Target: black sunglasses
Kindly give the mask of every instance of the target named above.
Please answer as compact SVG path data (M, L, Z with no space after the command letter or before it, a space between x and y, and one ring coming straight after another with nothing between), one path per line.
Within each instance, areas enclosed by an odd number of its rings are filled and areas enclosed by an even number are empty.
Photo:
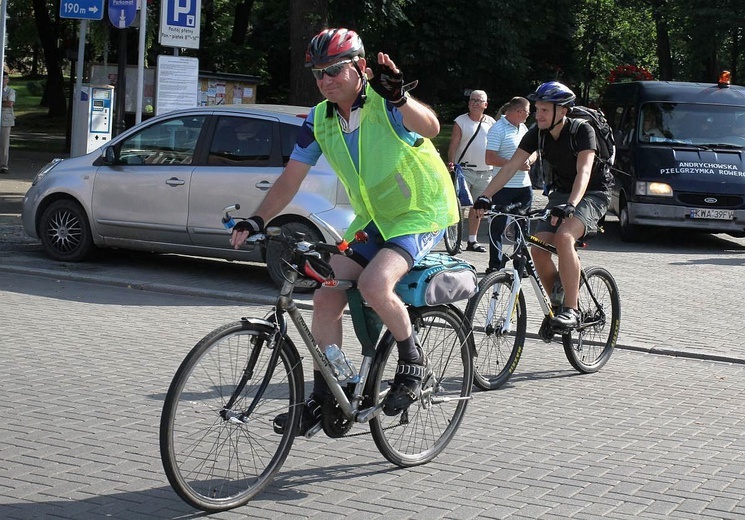
M354 62L351 58L334 64L324 68L312 68L311 70L316 80L322 80L324 73L331 77L335 77L339 75L347 64Z

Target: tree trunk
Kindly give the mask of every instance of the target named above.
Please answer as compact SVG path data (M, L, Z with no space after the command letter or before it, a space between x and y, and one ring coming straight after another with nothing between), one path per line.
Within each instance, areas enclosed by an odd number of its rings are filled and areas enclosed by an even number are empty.
M312 37L323 29L328 27L328 0L290 0L290 11L289 15L290 27L290 87L289 104L310 106L319 102L321 97L312 75L305 67L305 58L307 47Z
M204 19L202 26L200 35L201 41L208 42L213 42L214 38L216 21L215 8L213 0L202 0L202 15ZM199 62L199 67L201 70L216 71L215 62L213 58L214 54L208 52L204 46L200 45L198 52Z
M668 27L666 14L667 8L667 0L656 0L652 2L652 13L656 29L657 53L659 69L659 80L665 81L669 81L673 80L672 59Z
M251 11L253 7L254 1L252 0L244 0L236 5L234 12L234 22L231 34L230 41L237 45L244 45L247 37Z
M44 58L47 70L47 81L44 95L49 109L48 115L54 117L66 116L65 85L61 66L60 51L57 46L58 36L58 29L49 17L47 5L45 0L32 0L35 20L39 37L42 45Z

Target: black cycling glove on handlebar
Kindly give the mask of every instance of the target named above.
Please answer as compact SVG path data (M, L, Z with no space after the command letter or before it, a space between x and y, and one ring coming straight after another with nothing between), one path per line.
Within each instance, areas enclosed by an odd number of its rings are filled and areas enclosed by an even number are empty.
M253 216L244 220L240 220L233 228L235 232L247 231L249 234L249 236L260 233L264 232L264 221L261 217L257 216Z
M473 206L474 210L483 210L487 211L491 209L492 205L492 202L490 198L484 195L480 195L476 200Z
M563 220L572 217L576 209L574 205L568 203L566 204L561 204L556 206L551 209L551 217L557 217Z

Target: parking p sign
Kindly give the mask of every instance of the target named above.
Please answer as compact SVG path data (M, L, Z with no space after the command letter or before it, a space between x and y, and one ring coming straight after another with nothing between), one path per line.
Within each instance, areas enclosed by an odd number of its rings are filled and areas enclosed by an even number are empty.
M159 43L164 46L199 49L201 0L163 0L161 4L161 18Z

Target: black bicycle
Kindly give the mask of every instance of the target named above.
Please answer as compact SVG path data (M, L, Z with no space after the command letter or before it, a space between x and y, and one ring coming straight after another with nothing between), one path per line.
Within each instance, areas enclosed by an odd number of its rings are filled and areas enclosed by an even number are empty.
M461 310L450 304L422 307L408 306L409 317L428 361L420 396L411 406L394 416L382 415L382 404L394 378L396 367L396 342L371 309L364 303L353 281L335 279L326 259L333 254L352 254L339 236L339 245L305 241L303 234L283 235L280 228L268 228L265 235L250 236L249 243L263 247L278 241L292 253L274 308L263 317L245 318L218 328L199 341L182 362L173 379L165 399L160 424L160 452L169 483L184 501L204 511L220 511L244 505L270 483L288 455L299 428L304 398L303 361L287 329L292 325L326 380L334 398L323 403L322 421L304 435L310 437L322 429L332 438L344 437L356 423L368 423L376 445L385 458L402 468L429 462L442 452L454 436L464 416L473 384L473 347L471 331ZM348 291L350 311L356 334L361 341L363 357L356 382L341 382L310 331L291 295L302 274L316 278L326 287ZM273 419L283 412L288 417L282 434L274 432Z
M576 329L562 329L552 326L551 318L562 310L539 280L528 246L537 247L556 255L556 248L527 233L528 222L547 219L550 215L549 208L524 212L515 205L510 205L501 210L494 210L489 218L506 217L507 223L502 238L502 252L511 260L513 265L487 275L480 281L478 292L468 302L466 314L471 322L477 354L474 381L479 388L486 390L499 388L507 382L516 369L524 347L527 326L526 307L522 284L525 277L530 280L544 315L538 335L544 342L550 343L556 335L560 335L566 357L573 368L582 373L591 373L600 370L611 357L619 334L621 312L618 286L610 273L602 267L582 268L578 301L580 320ZM585 241L579 240L575 247L584 247Z

